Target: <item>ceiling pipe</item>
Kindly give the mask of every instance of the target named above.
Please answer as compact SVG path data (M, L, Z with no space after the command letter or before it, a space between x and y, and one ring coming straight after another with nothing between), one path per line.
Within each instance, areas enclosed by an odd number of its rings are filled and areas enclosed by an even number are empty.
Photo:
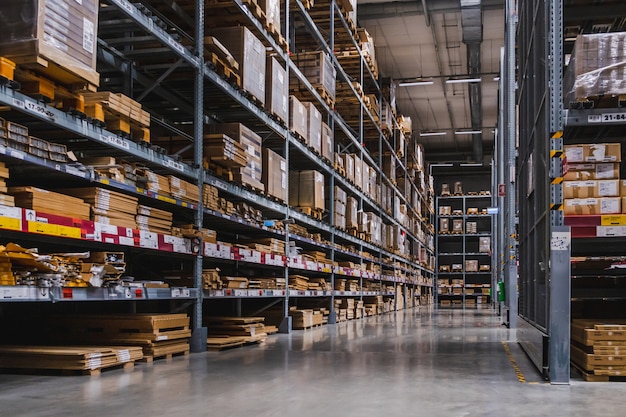
M422 0L422 10L425 18L426 26L429 27L431 23L430 15L428 11L427 2L427 0Z
M461 21L462 25L463 41L466 45L467 53L467 71L470 76L481 74L481 57L480 55L483 36L481 0L461 0ZM478 83L468 83L471 124L472 130L482 130L482 86ZM472 147L473 151L473 160L480 161L483 159L483 135L473 135Z
M373 3L358 4L358 21L364 20L381 19L399 17L404 17L420 15L425 15L424 3L413 0L404 0L398 1L393 0ZM437 0L428 2L428 8L427 13L431 16L437 14L459 11L459 0ZM505 5L505 0L482 0L481 4L482 10L503 10Z

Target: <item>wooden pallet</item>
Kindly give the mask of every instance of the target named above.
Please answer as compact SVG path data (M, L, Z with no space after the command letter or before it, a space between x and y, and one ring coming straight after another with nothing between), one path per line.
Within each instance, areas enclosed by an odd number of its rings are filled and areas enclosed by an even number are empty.
M595 96L582 97L578 98L574 101L569 103L569 107L572 109L580 109L603 108L619 108L626 107L626 95L599 95Z
M188 357L190 354L189 344L187 348L178 352L175 352L158 355L144 355L143 359L140 360L140 362L153 363L155 360L164 359L168 361L172 360L174 356L179 356Z
M297 210L313 218L321 221L323 216L324 211L323 209L319 209L308 207L297 207Z
M236 69L232 64L224 60L217 56L217 54L210 52L208 54L207 61L211 63L216 72L224 77L230 83L240 88L241 88L241 78Z

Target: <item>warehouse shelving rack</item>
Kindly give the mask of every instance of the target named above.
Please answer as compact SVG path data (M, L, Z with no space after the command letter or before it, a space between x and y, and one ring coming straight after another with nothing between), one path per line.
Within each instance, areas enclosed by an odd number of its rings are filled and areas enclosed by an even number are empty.
M182 1L177 4L192 7L193 16L167 2L154 0L135 3L125 0L108 0L102 5L98 44L98 63L107 87L124 93L141 101L151 113L152 122L164 136L186 141L184 148L167 152L162 147L136 143L122 136L105 130L76 115L66 113L24 95L6 85L0 87L0 104L11 109L10 116L36 129L47 129L77 152L101 152L145 164L157 172L167 172L199 185L211 185L230 198L245 202L261 210L267 219L291 219L325 236L326 243L250 222L240 217L217 212L198 204L186 202L100 177L92 170L76 164L55 164L6 147L0 147L0 159L24 167L22 178L33 172L47 179L38 181L43 184L60 181L83 185L91 184L140 197L142 201L173 212L200 227L222 227L237 239L240 234L275 237L327 251L331 260L350 259L356 263L375 262L381 273L317 263L296 265L286 257L170 236L111 228L72 238L63 236L49 229L34 234L28 233L32 213L20 209L3 211L1 228L6 239L30 242L34 240L64 247L118 250L128 249L147 259L174 257L180 269L191 268L192 285L162 289L124 290L104 288L62 288L2 287L0 302L146 300L184 300L167 309L194 307L192 349L198 351L205 349L206 330L202 325L203 302L222 299L274 298L273 303L285 301L283 331L291 331L287 311L290 297L330 297L331 323L335 321L333 297L395 296L398 283L413 287L428 295L433 291L433 270L428 264L404 257L358 238L295 210L273 199L225 180L202 168L202 144L205 125L223 121L242 122L264 137L264 144L283 155L290 166L309 167L323 172L330 187L331 217L334 185L338 185L360 200L360 209L375 211L386 223L398 225L396 219L362 191L334 171L333 167L292 135L287 126L271 117L245 93L228 82L210 66L204 63L205 6L203 1ZM410 187L421 197L421 211L416 212L405 196L381 170L383 150L391 152L402 175L409 179L407 165L416 166L415 155L406 150L400 158L395 153L395 136L387 138L350 82L354 77L345 72L333 54L336 22L346 32L354 45L358 45L338 4L332 0L329 7L331 30L327 41L300 0L295 0L295 12L290 12L288 3L283 11L285 23L283 31L289 44L293 45L296 32L290 25L296 15L306 26L306 34L331 56L339 78L347 82L358 100L362 120L357 127L348 125L322 98L275 39L253 15L241 0L233 0L232 4L241 14L250 28L304 86L335 132L336 142L341 151L355 150L376 170L378 177L392 189L400 202L406 205L420 222L419 234L401 225L403 232L412 243L412 256L423 252L433 257L432 219L433 210L423 190L418 190L411 180ZM235 270L241 265L268 269L287 278L290 271L324 274L335 288L335 277L352 277L381 283L379 291L211 290L202 290L202 268L210 264L225 265ZM377 80L361 56L360 79L382 99L382 93ZM378 148L379 160L373 157L363 141L365 123L378 134L373 142ZM335 243L353 245L352 250L340 249ZM393 284L394 292L383 290L383 283ZM362 255L363 250L374 254L373 258ZM190 149L193 156L182 157Z
M491 215L486 212L492 202L492 195L482 195L438 196L436 206L437 214L437 289L438 305L442 308L442 300L450 301L453 308L456 304L455 300L459 301L462 307L467 307L466 300L472 300L472 307L478 307L477 296L487 296L487 303L480 303L482 308L491 304L490 296L482 292L483 288L488 290L492 289L492 251L493 239ZM456 220L461 222L462 230L457 233L442 230L440 225L441 219L446 219L451 223ZM465 265L468 260L476 260L479 266L488 265L489 269L485 271L468 272ZM479 246L479 238L489 238L489 250L481 252ZM477 222L477 231L470 234L467 230L467 221ZM445 215L441 214L441 206L452 207L452 214ZM478 209L477 213L468 214L470 208ZM453 264L461 265L460 270L453 270ZM460 210L461 214L454 214L454 210ZM480 289L482 293L475 293L476 289Z

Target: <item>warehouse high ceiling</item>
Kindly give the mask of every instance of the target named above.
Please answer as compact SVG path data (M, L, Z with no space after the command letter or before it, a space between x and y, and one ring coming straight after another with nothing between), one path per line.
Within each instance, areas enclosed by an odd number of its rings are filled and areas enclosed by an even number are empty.
M429 85L399 86L396 91L396 103L399 113L410 116L413 122L413 137L425 146L427 159L431 161L481 161L490 159L492 153L497 119L498 83L495 79L499 72L500 52L504 42L504 0L428 0L416 1L359 0L357 11L360 25L366 28L375 39L377 58L381 73L401 82L425 82ZM448 82L465 78L480 79L480 82Z

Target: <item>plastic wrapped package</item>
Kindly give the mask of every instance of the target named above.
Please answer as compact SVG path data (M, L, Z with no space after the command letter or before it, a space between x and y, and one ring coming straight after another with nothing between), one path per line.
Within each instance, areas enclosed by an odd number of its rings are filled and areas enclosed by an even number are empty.
M626 31L616 33L608 33L584 35L578 36L575 46L565 73L563 83L566 106L575 101L589 97L626 94Z
M0 55L10 59L19 64L37 64L46 69L46 76L54 81L68 85L74 85L86 81L97 86L99 82L99 75L96 70L96 42L98 19L98 0L1 0L0 5L0 25L3 29L0 33Z

